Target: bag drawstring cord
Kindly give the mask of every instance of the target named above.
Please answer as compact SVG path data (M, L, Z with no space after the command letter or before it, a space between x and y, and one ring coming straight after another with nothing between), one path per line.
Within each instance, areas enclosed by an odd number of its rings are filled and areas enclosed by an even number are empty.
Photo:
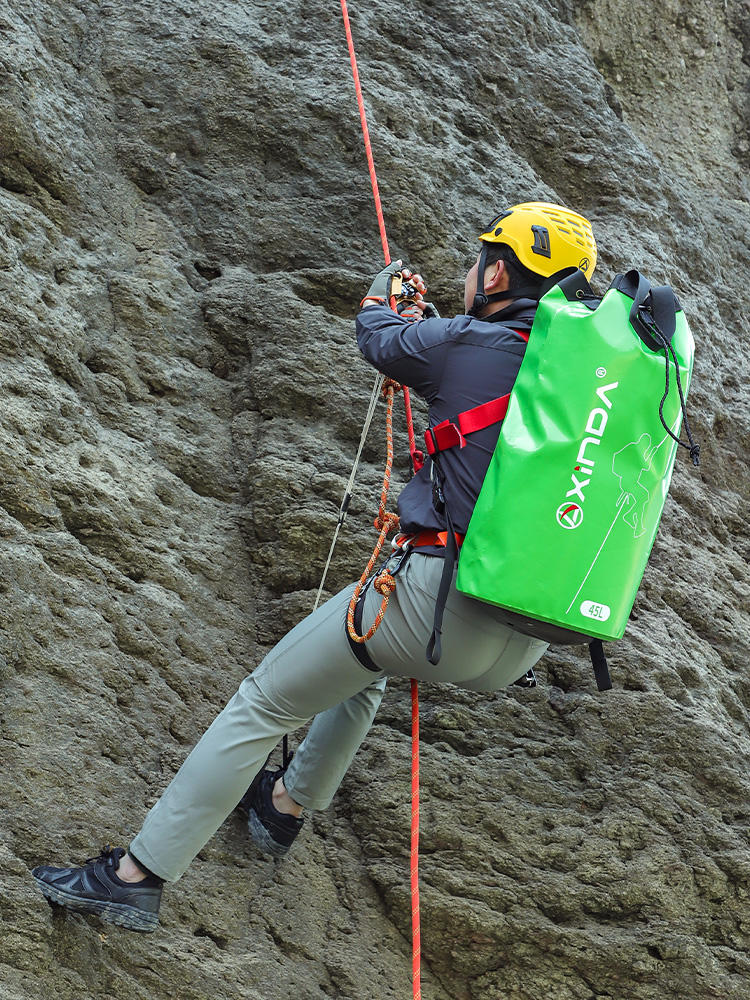
M661 422L668 435L681 446L688 450L695 467L699 466L700 446L694 441L689 424L684 394L681 382L679 364L671 344L663 335L658 328L652 328L651 334L664 349L665 357L665 392L660 402L659 411ZM674 366L677 385L685 428L689 443L684 442L668 427L663 414L663 409L670 390L670 354Z

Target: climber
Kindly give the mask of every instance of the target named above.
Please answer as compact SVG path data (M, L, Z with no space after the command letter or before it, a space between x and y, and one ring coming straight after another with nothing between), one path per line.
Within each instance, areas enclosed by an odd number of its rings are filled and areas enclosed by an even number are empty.
M156 929L163 883L178 881L198 852L241 800L247 810L250 836L264 852L283 857L303 826L302 809L326 809L370 726L390 675L453 683L473 691L496 691L527 673L547 648L545 643L513 631L501 622L498 609L450 589L445 607L446 625L439 664L430 663L425 656L441 574L447 534L444 507L448 508L460 543L498 438L499 422L473 432L464 446L441 454L443 494L436 499L430 459L399 495L401 538L387 565L397 584L382 624L369 642L359 645L350 639L344 625L353 587L345 588L286 635L251 673L194 748L126 850L108 847L81 867L59 868L43 865L32 870L38 886L51 903L98 914L110 922L143 932ZM356 321L358 344L366 359L385 374L411 387L428 402L430 428L511 390L522 360L538 301L559 270L579 266L589 277L595 265L596 248L588 221L561 206L533 203L516 206L497 218L480 236L480 253L464 279L465 314L442 320L431 303L413 302L410 315L400 316L386 305L402 262L391 263L374 278ZM266 760L282 736L312 720L311 727L285 772L265 769ZM369 586L357 605L359 621L372 622L381 598Z

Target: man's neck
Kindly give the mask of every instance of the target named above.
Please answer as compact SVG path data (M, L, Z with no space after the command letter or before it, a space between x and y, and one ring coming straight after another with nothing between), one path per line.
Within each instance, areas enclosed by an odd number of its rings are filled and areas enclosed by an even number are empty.
M489 303L486 305L477 318L486 318L496 313L500 312L512 304L515 300L511 298Z

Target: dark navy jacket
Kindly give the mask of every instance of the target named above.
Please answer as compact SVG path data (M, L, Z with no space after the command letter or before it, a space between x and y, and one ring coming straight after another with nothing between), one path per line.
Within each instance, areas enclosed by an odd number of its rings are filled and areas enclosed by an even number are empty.
M449 319L426 319L411 323L403 319L386 306L370 306L359 313L356 324L358 344L365 358L380 371L411 388L429 403L429 425L434 426L447 418L456 419L458 413L511 392L527 343L515 330L530 331L537 303L526 299L521 299L485 320L462 315ZM456 531L465 532L500 432L499 423L469 435L464 449L456 447L442 452L440 461L446 477L445 496ZM410 533L425 529L446 530L445 518L437 513L432 501L431 463L428 457L424 467L406 486L399 497L398 506L402 530ZM419 448L423 428L416 428Z

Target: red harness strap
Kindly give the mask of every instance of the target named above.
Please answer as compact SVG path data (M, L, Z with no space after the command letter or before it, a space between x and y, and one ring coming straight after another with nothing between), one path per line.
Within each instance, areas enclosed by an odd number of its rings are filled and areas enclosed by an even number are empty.
M458 414L458 424L447 419L432 428L428 428L424 435L426 449L429 455L457 446L462 449L466 444L465 436L502 421L506 415L510 394L505 395Z
M443 547L447 547L448 532L426 529L424 531L411 535L400 535L395 538L393 542L394 547L401 548L415 548L428 546ZM455 537L457 548L460 549L465 536L459 532L455 532Z
M465 436L502 421L506 414L510 397L510 393L458 414L456 423L448 419L425 431L424 435L426 450L430 456L453 447L463 448L466 444ZM529 339L529 331L514 330L527 343Z

